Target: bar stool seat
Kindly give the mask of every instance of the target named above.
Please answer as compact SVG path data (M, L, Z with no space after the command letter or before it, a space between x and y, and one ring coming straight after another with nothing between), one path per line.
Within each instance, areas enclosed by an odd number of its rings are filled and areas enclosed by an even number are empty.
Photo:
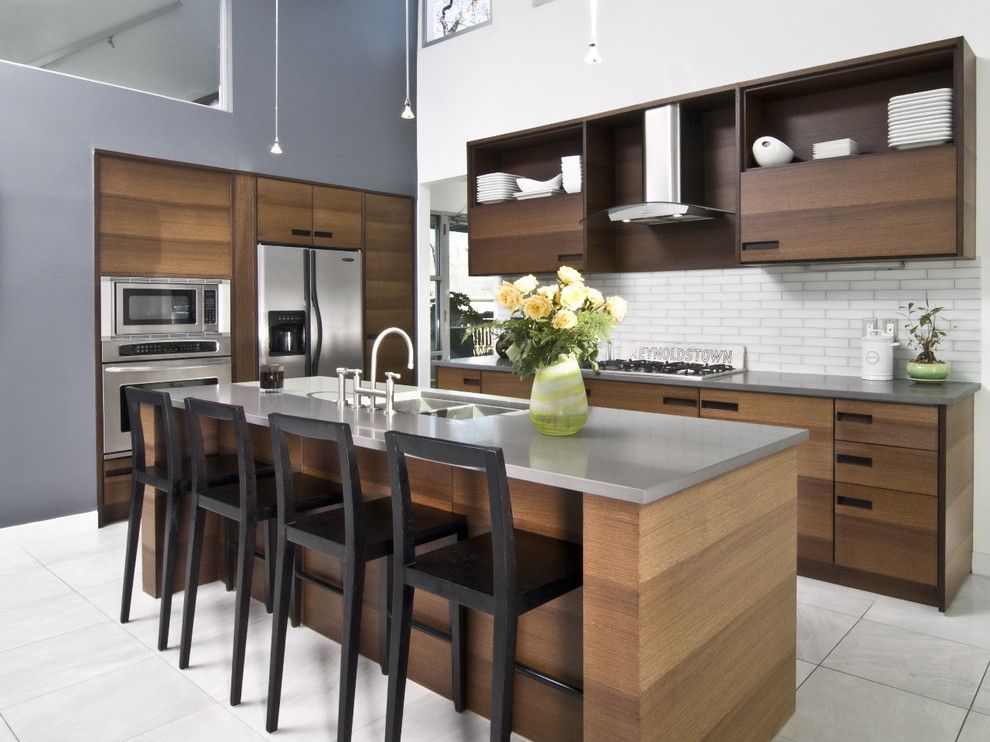
M495 595L492 534L488 532L417 556L414 569L406 571L407 583L446 598L456 600L471 609L493 614L495 606ZM516 586L516 599L520 614L582 586L582 574L575 566L581 564L582 549L580 545L514 528L514 537L517 563Z
M293 476L293 485L297 498L297 507L301 510L308 510L341 504L340 488L332 482L296 472ZM240 511L240 485L236 480L231 483L208 487L207 494L200 494L199 503L201 507L231 519L239 518ZM262 521L273 519L276 514L276 482L273 476L266 479L259 479L257 486L257 520Z
M221 484L227 482L236 482L238 475L236 456L227 454L213 454L206 456L206 462L209 473L208 480L209 485ZM169 488L168 470L166 464L149 464L140 473L135 469L135 474L141 483L165 491ZM191 459L183 457L181 464L182 490L187 491L191 485ZM256 477L260 478L274 477L274 465L255 461Z

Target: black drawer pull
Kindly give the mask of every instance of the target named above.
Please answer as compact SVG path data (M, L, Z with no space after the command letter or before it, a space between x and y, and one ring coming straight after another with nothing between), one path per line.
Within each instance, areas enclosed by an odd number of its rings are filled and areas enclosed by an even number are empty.
M845 464L872 468L873 464L873 459L870 457L859 456L847 454L836 454L836 463Z
M333 232L327 231L322 231L316 230L313 235L320 238L331 239L333 238Z
M676 406L696 408L697 406L697 400L689 398L665 396L661 398L663 406Z
M462 381L465 386L476 386L481 387L481 379L479 378L463 377Z
M836 499L837 504L839 505L857 508L867 510L873 510L873 505L872 501L863 499L839 495Z
M294 236L311 236L312 232L309 230L300 229L292 228L290 233Z
M583 263L584 256L583 253L576 253L572 254L557 254L557 263L572 262L578 262Z
M873 416L868 414L845 412L836 412L836 420L840 422L853 422L865 424L873 424Z
M701 407L705 409L713 409L727 411L738 412L739 408L738 403L713 400L701 400Z
M742 244L742 250L746 251L769 250L775 250L780 248L779 241L763 241L761 242L748 242Z

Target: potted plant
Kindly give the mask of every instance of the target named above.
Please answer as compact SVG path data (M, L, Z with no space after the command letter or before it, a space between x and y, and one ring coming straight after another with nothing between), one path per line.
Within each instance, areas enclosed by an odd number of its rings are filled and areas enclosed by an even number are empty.
M474 340L465 330L482 322L484 318L481 313L473 308L470 298L467 294L451 291L449 295L450 356L454 358L469 357L474 354Z
M939 316L944 307L932 307L926 299L925 304L917 304L910 302L905 306L900 307L902 315L908 320L909 346L919 351L917 357L907 364L907 373L911 379L921 382L942 382L948 378L951 365L938 359L936 352L946 337L952 325Z
M579 363L586 362L596 371L599 342L608 338L614 325L625 317L628 303L619 296L604 297L600 291L585 285L582 275L571 267L561 265L556 275L558 280L541 286L535 276L527 275L514 282L503 282L496 292L496 301L513 313L510 319L486 323L473 329L488 328L500 332L508 341L507 356L519 377L535 374L529 413L531 421L540 433L554 436L573 435L586 423L588 415L587 398Z

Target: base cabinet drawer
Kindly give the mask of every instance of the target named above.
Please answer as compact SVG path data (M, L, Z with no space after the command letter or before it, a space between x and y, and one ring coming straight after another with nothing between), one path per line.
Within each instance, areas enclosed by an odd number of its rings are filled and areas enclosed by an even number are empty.
M929 496L837 482L835 492L835 561L837 565L934 586L937 581L937 567L938 499Z
M481 375L482 381L482 393L492 395L525 398L530 397L534 377L530 376L520 379L516 374L509 372L496 372L482 371Z
M835 481L934 496L938 494L938 451L928 451L842 441L835 441Z
M938 408L924 406L837 400L835 404L835 436L837 440L930 450L938 450Z
M438 388L442 389L460 391L481 392L482 385L481 372L477 371L457 368L440 367L436 368L436 383Z
M585 384L589 405L609 408L696 417L698 413L699 390L695 388L666 385L643 384L601 379L586 379Z

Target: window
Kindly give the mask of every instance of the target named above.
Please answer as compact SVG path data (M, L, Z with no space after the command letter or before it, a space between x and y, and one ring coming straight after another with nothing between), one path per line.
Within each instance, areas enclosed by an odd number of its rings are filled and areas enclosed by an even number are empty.
M0 58L7 61L219 108L230 109L225 80L228 50L229 0L29 0L6 0L0 4Z
M423 0L423 19L424 25L423 42L424 46L490 23L492 19L492 0Z

